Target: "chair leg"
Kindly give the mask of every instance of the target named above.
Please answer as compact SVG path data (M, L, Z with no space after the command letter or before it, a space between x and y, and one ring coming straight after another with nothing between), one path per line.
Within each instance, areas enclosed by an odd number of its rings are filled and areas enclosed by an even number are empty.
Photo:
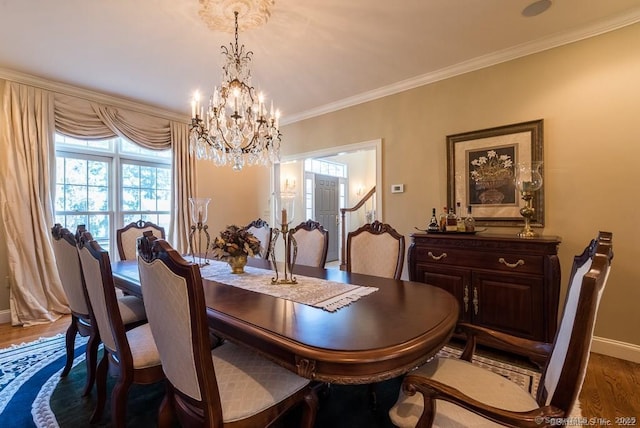
M377 388L375 383L371 383L373 384L368 384L368 390L371 409L374 411L377 410L378 406L377 393Z
M100 343L100 339L96 331L92 331L89 337L86 347L85 353L86 357L86 361L87 377L85 387L82 396L85 397L90 394L94 384L96 375L97 358L98 352L98 347Z
M126 412L128 393L133 380L128 376L123 369L112 392L111 399L111 412L112 426L118 428L122 428L126 427Z
M96 379L97 399L95 408L90 420L90 423L96 423L101 419L106 401L107 373L108 373L109 359L108 351L105 348L104 354L100 361L97 368Z
M319 400L315 389L312 386L308 391L304 398L304 404L303 402L304 409L302 415L300 426L304 428L313 428L315 424L316 415L319 404Z
M71 322L66 332L66 361L65 366L61 374L61 377L66 377L69 373L72 367L73 362L74 358L75 344L75 338L77 334L78 330L77 325L78 320L76 316L72 314Z
M173 427L175 423L175 409L173 405L173 391L171 386L168 380L165 380L165 395L161 403L158 413L158 428L166 428Z

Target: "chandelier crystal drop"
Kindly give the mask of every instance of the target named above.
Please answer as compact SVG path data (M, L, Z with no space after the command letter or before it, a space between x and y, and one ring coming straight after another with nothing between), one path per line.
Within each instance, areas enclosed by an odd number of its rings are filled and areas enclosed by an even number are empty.
M238 12L234 12L235 18L235 43L221 47L225 60L221 87L215 87L206 108L201 105L199 93L195 94L191 104L192 114L190 130L190 149L197 159L209 159L217 166L231 165L234 170L239 171L246 165L265 165L279 162L281 135L279 128L279 111L274 111L273 102L267 110L264 94L257 94L251 83L251 73L249 65L253 51L245 51L244 45L238 46Z

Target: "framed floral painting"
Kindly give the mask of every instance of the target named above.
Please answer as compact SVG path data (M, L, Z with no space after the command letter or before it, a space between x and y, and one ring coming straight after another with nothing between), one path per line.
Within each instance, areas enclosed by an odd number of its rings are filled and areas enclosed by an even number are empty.
M447 160L448 180L447 199L448 207L454 207L459 202L465 214L468 206L472 206L472 214L479 226L521 226L525 223L519 211L525 205L514 183L514 173L518 163L543 162L543 119L447 136ZM544 226L544 183L542 188L534 193L532 204L535 210L535 214L531 221L531 226L540 227Z

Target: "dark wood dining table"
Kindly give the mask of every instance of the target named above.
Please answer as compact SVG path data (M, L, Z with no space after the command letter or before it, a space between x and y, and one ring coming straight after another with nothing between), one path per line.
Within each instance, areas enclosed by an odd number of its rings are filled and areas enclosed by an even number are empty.
M296 373L309 379L340 384L365 384L389 379L403 374L425 362L442 348L450 339L458 318L459 307L455 298L442 289L422 283L384 278L346 272L338 269L326 269L296 266L294 272L302 282L305 276L364 286L378 287L378 290L334 312L276 297L218 283L210 279L203 279L210 328L216 335L254 349L268 358ZM137 261L118 261L111 263L115 285L130 294L141 296ZM270 269L271 263L262 259L250 259L249 266Z

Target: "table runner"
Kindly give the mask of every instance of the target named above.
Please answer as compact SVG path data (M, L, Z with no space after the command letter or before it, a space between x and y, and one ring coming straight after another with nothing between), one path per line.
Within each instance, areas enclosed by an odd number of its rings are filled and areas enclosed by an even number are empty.
M248 290L320 308L332 312L378 290L378 288L347 284L311 277L296 275L298 284L272 284L271 280L274 276L274 271L246 266L244 274L232 274L227 263L214 260L209 260L210 264L201 268L201 274L203 278Z

